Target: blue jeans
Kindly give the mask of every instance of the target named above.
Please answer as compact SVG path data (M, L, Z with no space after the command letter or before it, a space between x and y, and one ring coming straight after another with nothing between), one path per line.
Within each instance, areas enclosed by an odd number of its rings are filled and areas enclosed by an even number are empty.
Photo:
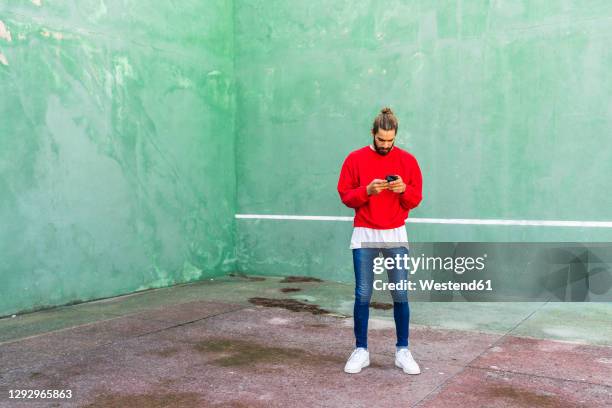
M408 249L404 247L397 248L367 248L353 249L353 260L355 276L354 331L356 342L356 347L362 347L367 349L367 336L369 313L369 305L373 290L374 272L374 260L381 252L384 257L394 257L398 254L403 256L408 254ZM396 348L408 348L409 320L410 314L407 290L392 290L393 305L397 339ZM398 269L394 268L387 270L388 279L389 283L398 283L407 279L408 271L404 269Z

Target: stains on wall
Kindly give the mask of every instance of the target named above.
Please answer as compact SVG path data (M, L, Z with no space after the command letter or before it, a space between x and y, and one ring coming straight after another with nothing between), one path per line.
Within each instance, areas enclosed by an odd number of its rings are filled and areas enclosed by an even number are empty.
M43 29L40 34L44 37L48 38L50 37L55 39L58 40L58 41L63 39L64 38L64 34L60 32L50 31L46 29Z
M235 210L233 120L235 107L233 98L232 5L225 2L182 2L180 6L168 3L154 8L118 7L120 2L100 1L92 2L11 2L2 18L0 34L0 64L20 69L0 69L0 86L3 102L0 109L0 175L0 245L3 249L0 296L0 316L80 300L87 300L214 277L234 270L233 217Z
M2 21L0 19L0 39L3 39L11 43L12 39L11 33Z
M12 42L12 37L11 33L6 26L3 21L0 20L0 40L4 40L8 42ZM9 65L8 62L7 58L2 52L0 47L0 64L7 66Z

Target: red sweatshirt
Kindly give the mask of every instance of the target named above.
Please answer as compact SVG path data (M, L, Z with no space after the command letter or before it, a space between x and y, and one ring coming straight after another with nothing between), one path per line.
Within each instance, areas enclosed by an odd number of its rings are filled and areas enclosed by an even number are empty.
M390 229L403 226L410 210L418 206L422 199L422 175L417 161L414 156L395 145L387 155L380 155L369 146L366 146L350 153L346 158L342 166L337 187L342 202L347 206L355 209L354 226L378 229ZM388 175L400 175L406 185L404 193L395 193L389 190L384 190L377 195L368 196L366 189L367 185L374 179L384 179Z

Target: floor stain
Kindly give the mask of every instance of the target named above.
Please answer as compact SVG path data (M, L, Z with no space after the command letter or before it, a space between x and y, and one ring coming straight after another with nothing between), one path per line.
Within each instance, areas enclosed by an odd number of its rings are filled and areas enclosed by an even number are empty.
M249 298L249 302L258 306L283 308L295 312L308 312L314 315L327 314L331 313L329 311L321 308L317 305L311 304L307 304L294 299L277 299L257 297L252 297L254 298Z
M267 280L263 277L255 276L249 276L243 273L238 273L234 272L236 273L230 273L229 276L232 277L236 277L249 281L254 282L259 281L263 281Z
M156 387L165 391L167 390L171 390L178 385L176 384L182 382L180 378L166 378L159 381L156 385Z
M306 327L319 328L325 328L330 327L329 325L321 323L314 323L310 324L305 324Z
M176 347L175 347L164 348L166 349L148 351L148 354L150 354L166 358L170 357L176 354L180 351L180 349Z
M282 283L290 283L309 282L323 282L323 280L316 278L312 277L300 276L288 276L279 282Z
M381 302L370 302L370 308L382 310L388 310L393 308L393 304Z
M122 408L126 407L135 408L158 408L173 407L182 408L203 407L200 394L193 392L158 393L142 394L121 394L108 391L97 395L92 403L81 406L84 408Z
M215 338L207 340L201 341L194 345L194 349L202 353L219 355L210 363L223 367L243 367L248 368L260 363L277 364L290 363L293 365L298 364L320 365L339 364L343 364L344 359L333 355L321 355L307 352L302 349L264 345L249 341L225 338Z
M553 395L545 395L529 390L516 388L508 385L498 385L488 387L486 391L486 395L492 398L511 401L512 406L516 406L528 408L534 407L543 408L586 408L585 406L574 404Z
M51 371L47 373L37 371L33 372L29 375L29 379L36 381L42 387L47 389L60 388L65 388L71 379L88 373L93 365L97 364L96 358L89 361L80 361Z
M260 407L262 408L267 406L260 403L256 403L251 401L247 402L241 401L227 401L229 402L217 403L219 404L207 405L211 408L256 408Z
M297 292L302 290L301 288L285 287L286 288L281 288L280 291L284 293L293 292Z

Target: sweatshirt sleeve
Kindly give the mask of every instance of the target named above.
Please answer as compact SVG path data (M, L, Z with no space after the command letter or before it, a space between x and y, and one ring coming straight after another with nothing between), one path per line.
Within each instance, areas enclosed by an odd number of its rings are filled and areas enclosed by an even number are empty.
M360 186L358 178L350 154L345 160L342 166L339 178L337 189L342 202L348 207L353 208L357 208L368 202L369 198L366 186Z
M418 206L422 200L422 176L420 168L416 159L413 158L409 166L410 181L404 181L406 185L406 190L400 194L400 205L406 210L410 210Z

